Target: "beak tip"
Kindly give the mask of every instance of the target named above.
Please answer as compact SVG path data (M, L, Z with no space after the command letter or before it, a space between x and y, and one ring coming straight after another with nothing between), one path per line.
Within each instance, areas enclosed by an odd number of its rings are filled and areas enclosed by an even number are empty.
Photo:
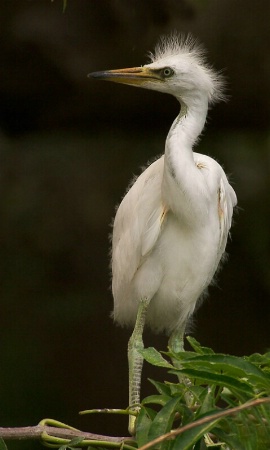
M88 74L87 73L87 78L89 78L93 79L93 78L97 79L101 79L106 78L106 72L92 72Z

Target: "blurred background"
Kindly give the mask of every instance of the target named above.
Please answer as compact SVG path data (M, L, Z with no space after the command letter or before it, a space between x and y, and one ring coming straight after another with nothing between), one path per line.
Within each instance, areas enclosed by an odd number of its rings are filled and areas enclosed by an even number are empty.
M0 426L36 425L43 417L52 417L84 430L105 434L126 435L127 418L100 416L79 417L78 411L98 407L127 407L128 395L126 349L130 331L115 327L110 317L112 298L110 289L109 250L110 222L130 180L148 160L163 152L166 135L179 107L175 99L158 93L86 79L87 73L99 70L140 65L147 62L147 52L153 48L160 35L174 31L191 32L208 48L208 59L218 69L224 69L230 102L217 105L210 113L208 123L197 151L211 155L223 165L238 195L239 204L228 248L229 258L218 278L217 286L210 288L210 295L196 315L192 334L204 345L211 346L217 351L240 355L266 351L269 347L270 327L270 232L270 128L270 30L269 26L270 4L268 0L94 0L68 0L65 14L61 0L9 0L0 4L0 49L1 53L0 88L0 240L0 292L0 351L1 359L0 382ZM154 392L146 377L162 379L164 373L145 365L143 396ZM168 338L146 333L145 343L165 350ZM40 449L40 443L8 443L10 449Z

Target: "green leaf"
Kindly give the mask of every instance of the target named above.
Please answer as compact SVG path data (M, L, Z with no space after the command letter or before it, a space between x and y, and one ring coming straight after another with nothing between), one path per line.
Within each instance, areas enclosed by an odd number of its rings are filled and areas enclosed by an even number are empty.
M163 406L171 399L171 397L166 395L151 395L153 396L149 396L144 399L143 400L141 403L142 405L151 404L157 404Z
M207 367L212 371L221 371L232 374L242 377L246 377L248 375L253 375L264 378L264 380L268 378L260 369L253 364L243 358L222 354L215 354L211 355L207 355L195 356L192 358L183 361L183 365L192 364L192 366L199 365ZM270 377L269 380L270 383Z
M80 444L84 441L84 438L80 437L76 437L72 439L69 444L70 445L72 446Z
M190 336L187 336L187 339L189 343L196 353L203 354L201 355L208 354L214 354L214 351L210 348L201 346L199 342L194 338Z
M216 387L217 386L213 385L204 389L200 396L200 400L201 406L197 411L200 415L209 411L213 410L215 406L215 395ZM196 416L195 419L197 418Z
M8 450L8 449L3 439L0 437L0 450Z
M178 411L178 407L181 400L181 397L175 397L170 400L157 414L152 423L150 428L148 437L149 441L150 441L170 431L175 417L176 412ZM163 450L169 446L169 442L164 441L159 448Z
M256 353L244 358L246 360L260 367L265 365L270 366L270 352L266 352L268 353L261 355L263 354Z
M252 397L254 394L253 390L247 382L241 381L229 376L221 374L217 374L204 371L200 370L188 369L181 369L181 373L185 374L189 377L196 379L196 383L199 379L203 384L209 383L212 384L216 384L222 386L224 386L232 390L236 389ZM176 373L176 371L170 371Z
M253 364L243 358L239 358L234 356L219 354L215 354L213 355L207 355L197 356L181 361L184 368L190 367L194 369L198 369L208 371L210 372L223 373L238 379L247 380L249 385L254 385L258 388L265 389L270 393L270 376L257 367Z
M80 444L84 441L84 438L80 437L76 437L74 438L67 444L62 445L59 449L59 450L63 450L72 449L75 447L73 446L78 446Z
M222 411L229 407L239 406L250 399L270 395L270 351L264 355L256 354L243 358L224 354L215 354L212 349L202 346L193 338L188 339L194 351L174 353L170 352L160 354L154 349L146 349L142 353L146 360L156 366L163 367L178 376L180 382L176 383L168 382L162 383L150 380L160 395L150 396L143 400L143 405L152 404L157 406L158 412L143 406L144 412L140 419L142 425L138 432L138 437L140 441L139 447L153 439L170 431L172 426L177 427L180 421L182 426L194 422L200 418L210 416L211 422L191 428L175 438L160 443L154 450L201 450L212 447L231 450L270 450L270 407L265 404L244 410L230 417L215 419L213 410ZM216 437L215 444L205 441L204 437L210 430ZM165 358L174 358L179 367L172 366ZM190 379L190 383L185 383L186 377ZM184 395L188 388L188 399Z
M164 358L162 356L155 348L151 347L149 347L149 348L141 350L140 349L140 354L143 356L146 361L155 366L169 368L173 368L173 366Z
M191 450L196 443L198 441L216 425L220 419L216 419L213 417L213 421L200 425L197 426L186 431L181 434L176 438L174 446L174 450ZM197 419L205 417L206 415L204 414L197 418ZM217 412L218 411L212 411L213 416ZM207 416L211 415L208 412Z
M141 407L139 414L136 421L136 438L137 444L139 448L148 442L148 436L150 427L152 423L152 419L151 416L155 416L154 411L150 412L150 408Z
M151 379L148 379L155 387L160 394L162 394L170 396L171 394L171 390L169 386L169 383L168 385L164 383L159 382Z
M196 356L197 356L197 354L191 351L183 351L175 353L171 351L169 352L161 352L172 359L180 360L181 361L186 359L190 359Z
M168 394L172 397L174 397L177 395L182 397L185 392L186 392L187 388L186 384L183 382L174 383L170 383L168 382L167 384L170 389L170 394ZM179 372L174 371L170 371L170 373L177 373L178 376L179 374ZM194 386L190 386L191 388Z
M208 387L198 386L191 385L190 387L189 385L189 391L192 395L196 403L200 404L202 403L204 398L208 393Z
M231 449L236 450L243 450L243 445L239 440L239 438L240 437L231 435L231 433L226 432L220 427L214 427L211 431L211 433L215 435L220 441L226 443Z

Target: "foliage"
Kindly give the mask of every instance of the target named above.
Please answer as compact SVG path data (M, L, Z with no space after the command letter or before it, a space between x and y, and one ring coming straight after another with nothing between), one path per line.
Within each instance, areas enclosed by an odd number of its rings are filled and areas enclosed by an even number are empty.
M241 450L270 449L270 406L268 402L270 394L270 352L264 355L256 354L243 358L222 354L215 354L211 348L202 347L194 338L188 338L193 350L176 354L169 352L164 354L173 361L173 365L152 347L143 351L144 358L153 365L167 367L169 372L178 375L179 383L167 382L163 383L151 381L159 393L146 398L142 401L142 407L137 420L137 432L136 437L139 448L162 435L168 434L154 447L163 450L201 450L209 448L224 450ZM251 406L250 402L255 400L255 406Z
M188 337L192 351L176 353L169 351L162 354L153 348L144 349L142 353L145 360L174 376L178 377L178 382L172 381L161 382L150 380L158 393L144 399L137 417L135 438L121 438L99 436L82 432L74 428L52 419L44 419L38 426L42 428L40 436L41 441L45 446L62 450L73 450L79 448L115 448L126 450L133 450L137 447L141 450L153 449L158 450L266 450L270 448L270 351L263 355L255 354L248 357L237 357L230 355L214 353L213 349L202 347L195 339ZM82 414L95 413L130 414L129 410L85 410ZM8 450L4 442L0 437L0 450Z

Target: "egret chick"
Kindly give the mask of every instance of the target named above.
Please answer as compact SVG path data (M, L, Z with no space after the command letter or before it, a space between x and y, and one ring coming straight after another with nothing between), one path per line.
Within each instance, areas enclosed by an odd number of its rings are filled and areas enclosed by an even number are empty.
M211 282L224 252L232 219L233 209L237 202L236 195L220 165L211 157L194 152L193 148L205 125L209 104L223 99L222 88L222 77L207 65L203 51L190 36L186 38L174 35L160 41L151 57L151 63L139 67L90 73L90 77L158 91L172 95L180 102L180 113L173 122L166 140L164 155L151 164L135 181L123 199L117 211L113 226L112 249L112 288L114 300L114 319L118 324L135 326L128 345L129 377L129 405L136 411L140 402L140 388L143 359L139 351L143 348L142 334L146 323L154 332L165 332L170 334L169 347L176 352L182 350L185 327L195 308L198 300ZM135 418L130 415L129 430L134 434Z

